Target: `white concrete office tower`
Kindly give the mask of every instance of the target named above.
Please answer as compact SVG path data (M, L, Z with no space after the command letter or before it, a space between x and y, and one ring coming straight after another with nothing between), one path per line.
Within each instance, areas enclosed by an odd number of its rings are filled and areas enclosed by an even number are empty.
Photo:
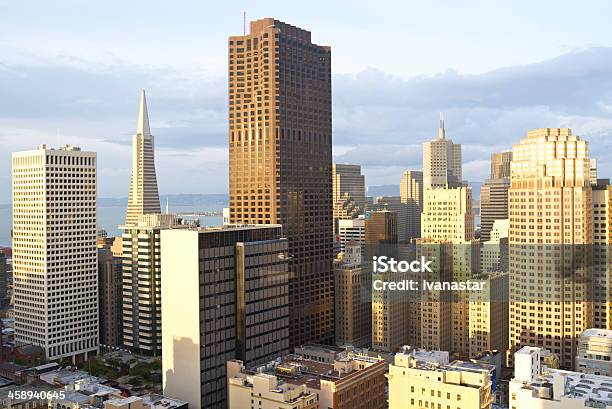
M419 238L421 233L421 214L423 207L423 172L419 171L405 171L402 179L400 183L400 196L401 202L406 208L406 228L405 239L409 241L414 238Z
M353 219L339 220L339 237L341 248L341 252L345 252L347 243L351 241L355 241L359 242L362 246L362 254L365 254L365 220L362 216L361 218Z
M611 378L607 376L600 376L550 368L541 364L542 348L525 346L514 354L514 376L509 385L509 408L514 409L532 408L555 409L608 408L612 408L612 397L610 393Z
M136 134L132 137L132 171L125 224L128 226L133 226L137 224L139 216L145 214L150 214L161 213L155 168L154 153L154 139L150 131L148 113L146 99L144 90L142 90Z
M97 227L96 198L96 153L82 151L77 147L68 145L59 149L51 149L43 145L37 150L18 152L12 154L13 252L15 334L16 343L22 345L29 344L38 345L44 348L46 358L52 360L68 357L83 359L90 353L98 351L98 285L96 231Z
M189 402L189 408L223 409L227 408L226 362L235 359L243 361L247 367L265 364L289 352L289 301L288 240L281 237L281 225L263 224L194 229L166 230L161 231L162 290L162 366L164 394Z
M444 120L442 113L440 116L440 124L437 138L423 143L423 181L425 189L436 188L456 187L462 185L461 154L461 144L454 144L452 140L446 138Z
M573 134L570 129L545 128L528 132L528 136L513 146L513 158L511 164L511 186L509 192L510 338L510 351L515 351L523 345L538 345L559 356L562 368L573 368L577 351L577 336L592 325L592 293L591 288L592 264L589 260L593 237L592 196L588 143Z
M580 335L576 365L577 372L599 375L612 376L612 330L600 329L593 328L587 330Z

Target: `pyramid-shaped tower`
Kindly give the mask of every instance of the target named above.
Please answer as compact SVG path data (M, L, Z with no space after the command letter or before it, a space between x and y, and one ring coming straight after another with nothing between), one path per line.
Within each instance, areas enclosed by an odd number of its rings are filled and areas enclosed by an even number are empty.
M154 156L154 138L150 132L149 122L146 99L144 90L141 90L141 96L140 107L136 134L132 137L132 171L125 226L133 226L137 225L139 217L144 214L161 213L159 196L158 192Z

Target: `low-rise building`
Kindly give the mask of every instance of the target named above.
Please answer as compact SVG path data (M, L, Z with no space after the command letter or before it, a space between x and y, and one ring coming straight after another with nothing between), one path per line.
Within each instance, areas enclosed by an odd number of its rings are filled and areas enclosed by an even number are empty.
M576 366L578 372L599 375L612 376L612 330L598 329L588 329L581 334L579 340L577 359Z
M411 349L402 347L402 351L396 354L394 364L390 365L388 374L389 388L389 409L430 408L477 409L491 409L493 405L493 398L495 375L495 369L494 365L463 361L455 361L449 364L443 356L437 353L416 353Z
M359 407L378 409L386 408L385 374L387 365L383 359L349 351L345 351L337 355L333 363L310 360L298 355L290 355L257 368L245 368L241 361L229 361L227 365L229 402L228 409L242 409L250 407L252 398L259 408L298 408L302 409L319 408L332 409Z
M612 378L607 376L595 375L549 368L541 364L541 348L525 346L514 354L514 361L515 369L514 376L509 385L510 398L509 403L510 409L536 408L549 409L611 408L612 408Z

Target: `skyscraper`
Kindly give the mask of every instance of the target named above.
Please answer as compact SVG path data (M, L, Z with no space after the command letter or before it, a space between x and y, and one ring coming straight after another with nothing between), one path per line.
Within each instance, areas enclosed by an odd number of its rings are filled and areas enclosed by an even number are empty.
M122 339L123 320L122 317L122 261L121 238L98 238L98 273L99 287L98 291L99 299L99 326L100 344L105 346L118 347L123 346Z
M414 238L419 238L421 234L421 215L423 207L423 172L419 171L405 171L400 185L400 194L401 202L406 208L406 228L405 239L410 240Z
M593 236L592 207L592 196L588 144L566 128L545 128L528 132L528 136L514 146L511 168L511 186L509 192L509 208L510 324L510 353L524 345L539 345L558 355L562 367L573 368L577 349L577 336L592 325L591 294L589 287L592 271L588 253Z
M359 210L360 214L364 212L365 204L365 179L361 172L361 166L352 164L333 164L332 171L333 200L334 204L343 201L346 196L352 199ZM338 218L340 215L336 214L336 207L334 207L334 219Z
M493 225L496 220L508 219L508 192L510 185L510 178L503 178L501 179L487 179L481 187L480 193L481 227L481 241L486 241L490 240L490 236Z
M365 347L371 345L372 311L371 295L372 291L372 275L371 264L362 259L361 248L361 242L351 241L346 244L343 251L334 262L335 276L335 322L336 344L341 345L351 345L357 347Z
M400 196L377 196L375 199L375 203L371 206L371 210L388 210L393 212L396 214L397 232L397 238L398 242L404 242L407 238L407 207L401 200Z
M440 123L437 138L424 143L423 146L423 177L424 189L434 188L457 187L462 185L461 154L461 144L454 144L452 140L446 138L444 119L442 113L440 116Z
M291 345L295 346L310 342L334 343L333 256L331 88L331 48L312 44L310 32L270 18L250 22L250 33L229 38L229 112L230 222L236 223L281 224L289 243L291 277L289 286L290 300Z
M45 352L45 357L50 360L72 357L84 360L89 353L98 351L98 283L96 237L97 222L96 201L96 153L82 151L77 147L69 145L59 149L51 149L43 145L37 150L12 153L13 173L13 255L15 338L17 344L32 344L41 346Z
M179 224L174 215L161 215L160 202L158 193L154 160L154 139L150 132L148 113L144 89L141 96L136 132L132 140L132 171L125 226L119 226L122 230L123 262L122 267L123 281L122 298L123 324L122 337L125 346L141 353L156 355L161 352L161 281L159 237L161 229L175 227Z
M227 408L226 362L235 359L243 361L249 367L265 364L289 352L288 242L281 235L282 228L278 225L227 226L211 228L194 228L178 230L165 230L161 233L163 305L163 339L162 368L164 393L188 401L191 408L222 409Z
M123 230L122 239L122 251L123 255L122 270L123 279L122 292L122 304L123 326L122 335L124 346L138 353L157 356L161 353L161 319L162 309L161 302L162 298L161 289L161 248L160 239L162 230L184 228L174 214L146 214L139 216L135 226L119 226Z
M154 155L154 139L150 131L148 113L146 99L144 90L142 90L136 133L132 139L132 170L125 225L130 226L136 225L139 216L143 214L161 213L155 168Z
M593 270L594 286L593 284L594 325L596 328L612 330L612 280L610 268L612 264L612 186L603 179L603 183L593 186L593 229L594 233L593 246Z
M510 166L512 159L512 153L510 150L505 152L493 153L491 156L491 162L490 179L499 179L510 178Z

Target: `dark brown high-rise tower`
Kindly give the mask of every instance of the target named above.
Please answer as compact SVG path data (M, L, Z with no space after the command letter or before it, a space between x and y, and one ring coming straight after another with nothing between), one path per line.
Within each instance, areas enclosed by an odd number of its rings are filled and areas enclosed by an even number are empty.
M229 128L230 164L230 220L234 223L282 224L284 236L289 239L290 269L290 344L296 346L308 342L333 343L334 337L332 201L331 48L312 44L310 32L270 18L250 22L250 33L229 38Z

